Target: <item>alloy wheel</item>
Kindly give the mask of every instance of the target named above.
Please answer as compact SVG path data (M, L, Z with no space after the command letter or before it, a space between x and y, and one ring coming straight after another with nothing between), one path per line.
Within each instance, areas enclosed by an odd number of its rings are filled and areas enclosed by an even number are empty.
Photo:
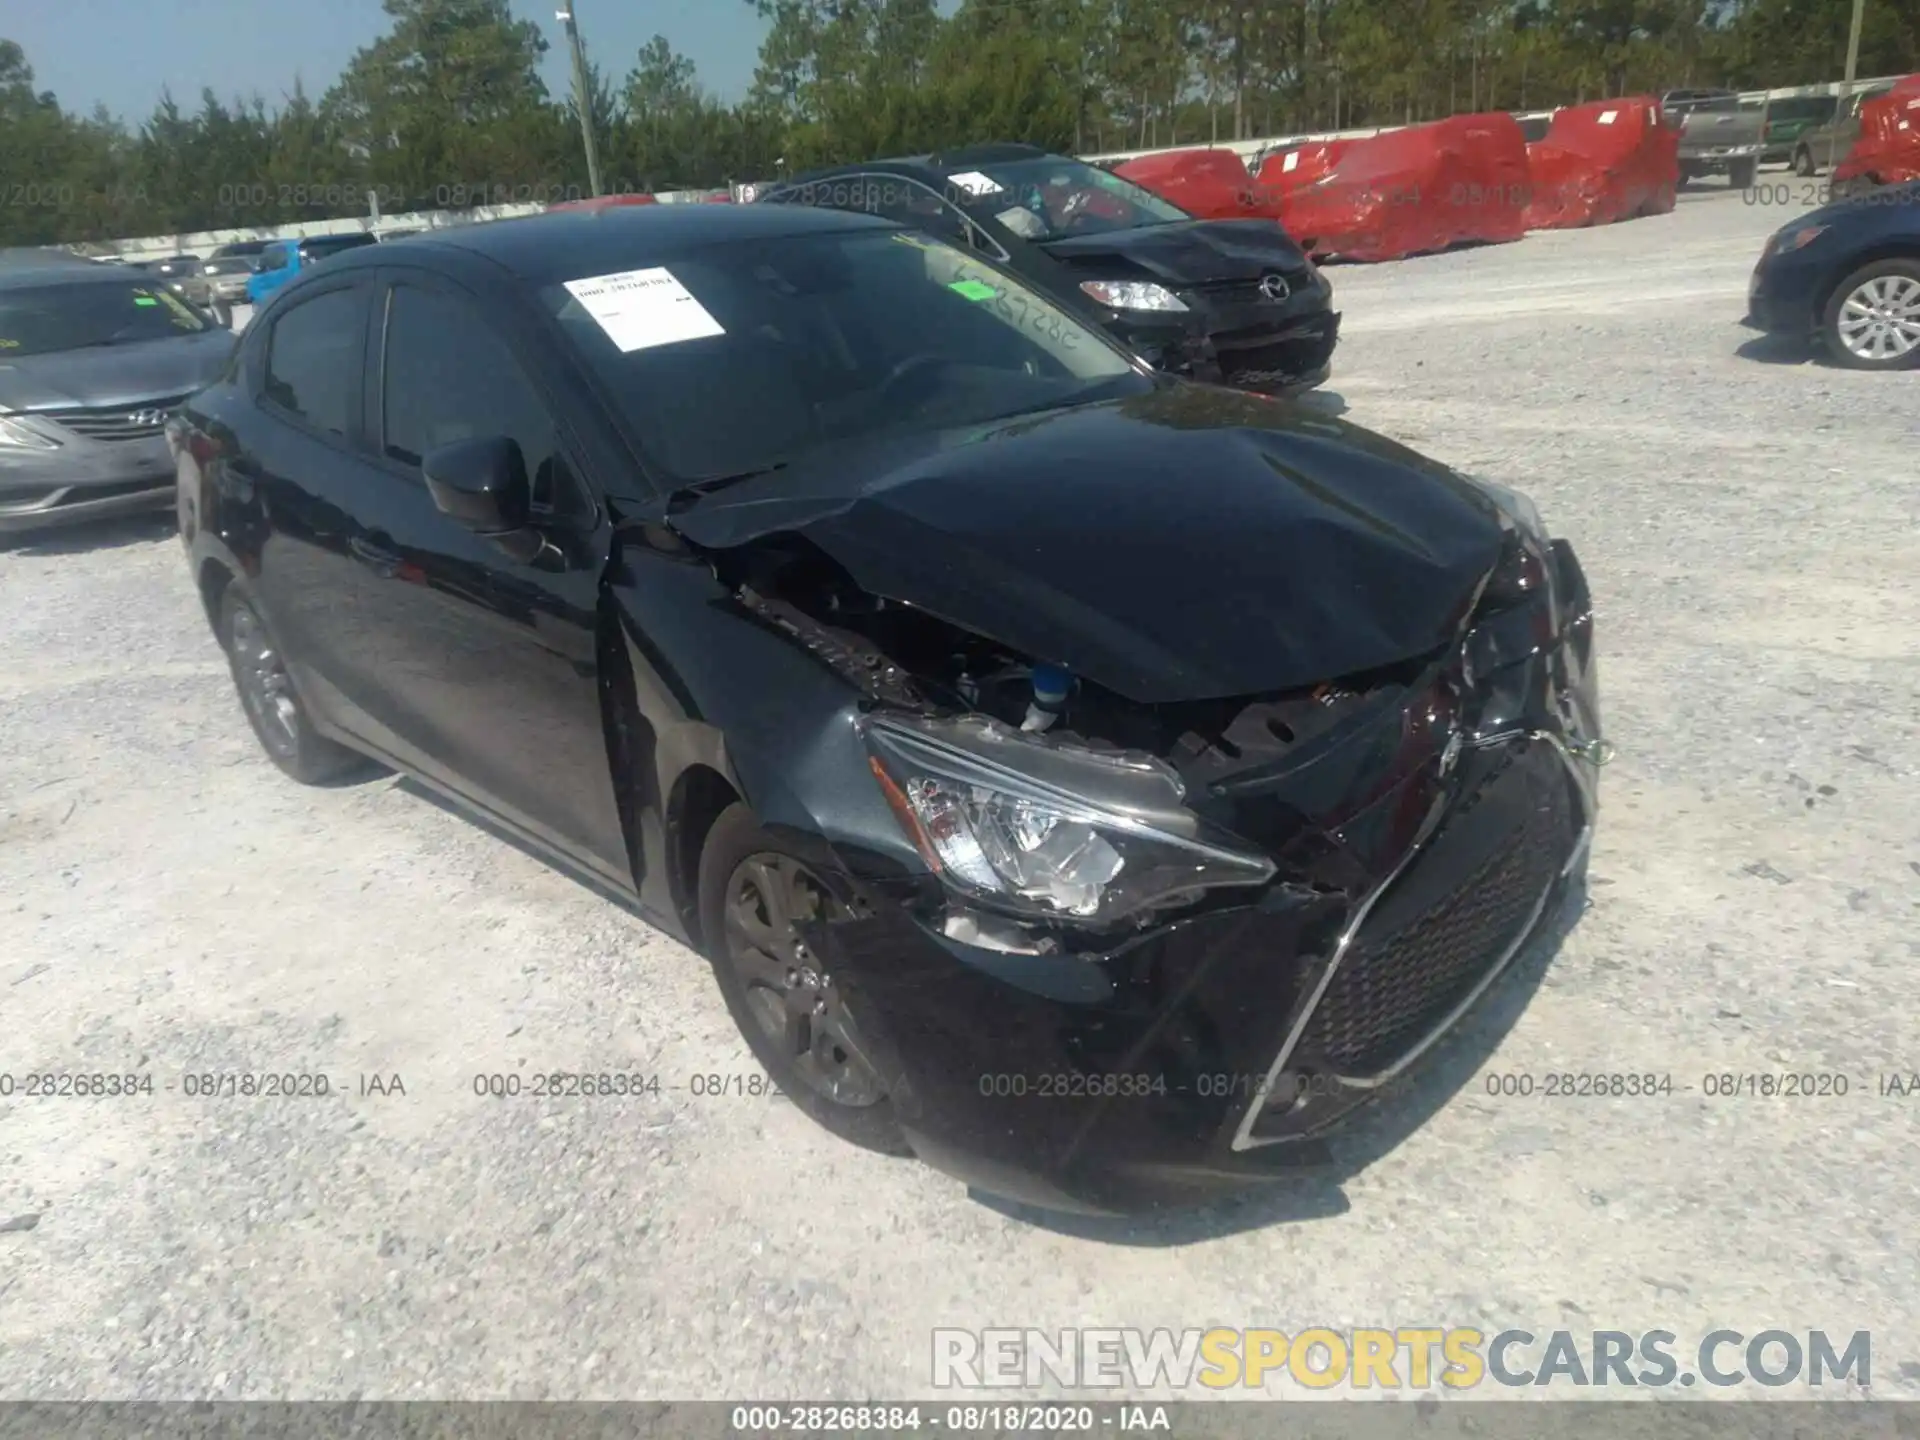
M1902 359L1920 348L1920 280L1904 275L1880 275L1861 284L1842 301L1835 324L1841 342L1850 353L1863 360L1878 362Z
M725 950L728 961L740 977L753 1018L801 1083L835 1104L857 1108L875 1105L886 1095L840 989L798 931L801 924L831 918L838 905L823 887L793 858L764 851L740 861L729 880L724 905Z
M254 718L263 741L276 755L289 756L298 751L301 720L286 667L257 613L244 602L232 609L229 639L235 674L243 701Z

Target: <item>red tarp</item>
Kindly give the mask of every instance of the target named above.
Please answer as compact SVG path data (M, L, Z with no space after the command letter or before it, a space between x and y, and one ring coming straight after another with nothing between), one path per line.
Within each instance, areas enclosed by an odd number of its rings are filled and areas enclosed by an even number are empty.
M1345 153L1357 142L1351 139L1333 139L1304 144L1289 150L1268 156L1261 166L1257 180L1258 194L1277 205L1283 205L1290 194L1326 177Z
M1529 229L1570 228L1611 223L1641 215L1671 212L1679 180L1678 132L1664 124L1658 101L1648 95L1570 106L1554 113L1546 137L1528 146L1531 197L1525 213Z
M1318 181L1276 195L1281 223L1316 255L1336 255L1349 260L1379 261L1443 249L1464 242L1507 242L1524 236L1528 178L1527 148L1519 122L1507 112L1455 117L1354 141L1330 161L1330 170Z
M1196 149L1143 156L1117 167L1114 172L1202 219L1275 218L1271 208L1262 204L1243 161L1232 150Z
M1832 179L1837 183L1864 178L1887 186L1920 179L1920 77L1908 77L1886 95L1864 102L1860 109L1861 132L1845 159L1835 167Z

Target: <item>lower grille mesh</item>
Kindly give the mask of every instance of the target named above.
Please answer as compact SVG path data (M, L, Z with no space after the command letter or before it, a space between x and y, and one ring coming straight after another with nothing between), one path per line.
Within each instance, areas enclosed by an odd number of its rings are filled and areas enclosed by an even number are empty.
M1551 769L1532 763L1509 764L1480 794L1484 800L1494 786L1524 786L1529 790L1518 829L1440 901L1390 934L1371 935L1363 928L1322 997L1304 1038L1340 1074L1363 1077L1385 1070L1420 1041L1469 994L1510 945L1569 855L1579 822L1557 757L1547 757ZM1448 830L1476 807L1471 801L1456 812L1431 843L1435 851L1446 844Z

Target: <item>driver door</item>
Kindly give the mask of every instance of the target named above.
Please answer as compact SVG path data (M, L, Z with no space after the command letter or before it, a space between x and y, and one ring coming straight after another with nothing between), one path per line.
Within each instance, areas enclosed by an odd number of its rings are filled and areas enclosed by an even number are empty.
M474 296L426 271L383 270L369 341L365 406L372 457L347 550L363 575L355 634L360 675L378 677L355 698L382 745L440 785L626 887L632 883L611 779L598 683L599 589L611 542L611 524L592 490L570 415L523 357L539 353L528 337L504 333ZM433 502L421 472L422 457L453 441L505 434L519 444L533 488L535 524L552 543L539 562L523 562L444 515Z

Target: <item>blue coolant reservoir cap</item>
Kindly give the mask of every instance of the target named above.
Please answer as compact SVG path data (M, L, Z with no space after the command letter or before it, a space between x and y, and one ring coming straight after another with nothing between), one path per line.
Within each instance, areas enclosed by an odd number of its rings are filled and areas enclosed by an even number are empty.
M1072 685L1072 677L1069 671L1059 666L1042 664L1034 666L1031 676L1034 702L1043 708L1056 709L1063 705L1067 699Z

